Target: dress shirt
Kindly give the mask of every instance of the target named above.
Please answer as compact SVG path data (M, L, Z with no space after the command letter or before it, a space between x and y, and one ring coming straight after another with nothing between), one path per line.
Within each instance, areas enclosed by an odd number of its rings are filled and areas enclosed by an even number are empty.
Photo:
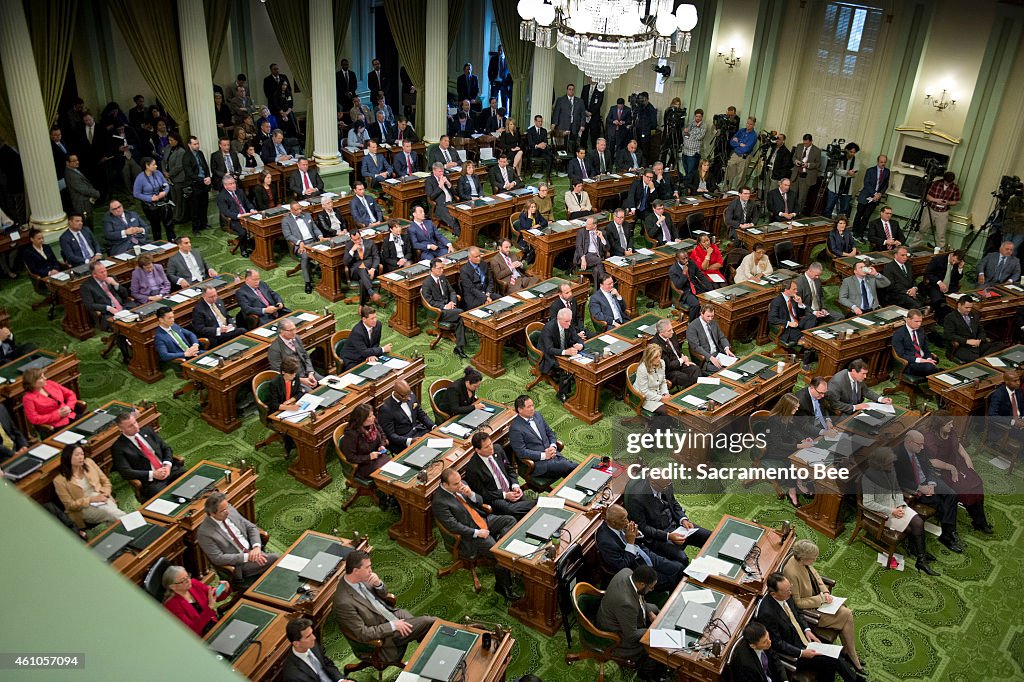
M604 295L609 303L613 312L613 322L617 324L621 323L622 319L622 313L618 302L614 296L609 292L603 292Z
M707 323L702 317L701 319L701 324L704 330L709 343L709 349L711 352L712 356L717 355L718 349L714 341L714 338L710 331L709 325Z
M193 253L191 251L187 253L181 252L183 260L189 270L193 281L200 281L204 278L204 274L199 268L198 263Z

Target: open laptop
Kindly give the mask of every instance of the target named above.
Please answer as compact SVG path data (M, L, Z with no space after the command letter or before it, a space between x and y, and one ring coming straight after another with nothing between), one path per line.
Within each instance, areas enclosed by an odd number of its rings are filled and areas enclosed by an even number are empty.
M341 561L341 557L336 554L328 552L319 552L309 561L299 574L300 578L320 583L324 582Z
M173 495L191 500L195 499L197 495L209 485L214 482L214 479L205 476L195 475L179 486L173 491Z
M492 415L491 413L481 409L473 409L475 410L462 418L458 420L459 424L468 428L474 429L486 423Z
M717 404L722 404L726 403L737 396L738 394L730 388L724 386L707 395L709 400L714 400Z
M1016 365L1024 363L1024 351L1020 350L1016 350L1011 352L1006 353L1002 358L1003 360L1008 361Z
M326 408L335 404L345 396L345 393L332 389L328 389L319 394L321 401L319 405L320 408Z
M115 417L104 412L100 412L72 427L74 431L88 436L92 436L105 429L115 421Z
M233 658L249 644L251 637L259 627L255 625L241 620L236 619L228 623L224 628L211 642L210 647L227 658Z
M438 645L420 671L418 676L437 682L450 682L455 672L459 667L465 655L464 651L443 645Z
M587 473L573 486L576 488L587 492L593 494L599 490L611 479L612 475L608 472L597 469L592 469Z
M542 296L546 295L558 289L557 285L551 282L542 282L533 288L536 293Z
M745 560L750 550L757 542L753 539L733 532L726 540L719 551L719 556L728 558L741 563Z
M957 375L967 380L971 381L989 376L991 373L979 367L965 366L956 371Z
M906 313L899 310L890 308L886 308L876 313L876 316L882 320L888 322L903 317Z
M411 466L417 469L422 469L429 465L440 453L438 450L427 447L421 447L403 459L402 463L408 466Z
M526 533L529 537L542 541L546 541L555 536L564 524L566 522L559 517L552 514L543 514L527 528Z
M676 622L676 626L681 629L699 636L703 633L714 612L714 607L692 601L687 603Z
M133 309L131 311L141 319L156 314L158 310L162 309L168 305L161 301L157 301L144 304Z
M41 460L31 455L27 455L10 465L5 465L3 470L5 478L12 481L18 481L41 468L44 462Z
M106 561L111 561L134 539L129 536L120 533L112 532L94 547L95 551Z

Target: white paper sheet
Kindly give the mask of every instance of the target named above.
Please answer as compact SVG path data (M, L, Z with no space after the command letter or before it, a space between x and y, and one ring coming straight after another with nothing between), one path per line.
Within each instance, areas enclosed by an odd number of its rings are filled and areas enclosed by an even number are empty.
M954 385L960 383L958 379L948 374L940 374L935 376L935 378L949 385Z
M424 678L411 672L401 671L396 679L396 682L429 682Z
M271 329L260 327L252 330L252 333L255 335L266 338L272 337L277 333Z
M297 315L296 317L300 320L308 322L317 320L321 317L312 313L304 312Z
M146 506L146 509L159 514L168 515L172 514L178 507L177 503L170 501L161 499L157 499Z
M680 595L685 601L689 602L706 604L707 603L714 603L715 599L714 594L711 590L703 589L698 590L690 590L679 593Z
M391 281L397 281L405 278L401 275L393 272L391 273L385 273L382 277Z
M306 567L310 560L293 554L287 554L279 560L278 567L295 572L301 572Z
M48 445L44 443L32 448L28 451L32 456L42 460L47 461L60 454L61 454L61 450Z
M719 360L724 367L728 367L737 362L739 358L722 353L718 353L715 357Z
M584 492L575 488L565 486L557 491L556 495L571 501L578 503L582 503L586 496Z
M874 324L872 321L859 317L855 317L851 321L864 326L871 326Z
M391 358L382 364L391 369L399 370L407 367L411 364L410 362L399 358Z
M147 523L140 511L136 510L123 516L120 520L123 527L130 532L135 530L147 524Z
M561 497L541 496L538 497L536 506L542 508L563 509L564 507L565 499Z
M997 357L988 357L987 360L992 366L997 367L1005 367L1006 363Z
M513 539L503 548L511 553L521 557L535 552L540 548L517 539Z
M707 272L707 277L712 281L718 283L723 283L727 280L720 274L716 272Z
M453 423L440 429L444 432L461 439L467 437L473 431L458 424Z
M896 553L893 556L897 563L894 570L903 571L905 567L905 561L903 555ZM883 553L877 553L876 562L882 566L886 566L887 559L888 555Z
M59 433L53 437L55 441L65 445L76 444L85 439L85 436L82 435L70 430Z
M700 377L696 380L698 384L709 385L720 385L721 383L720 379L715 377Z
M733 381L737 381L742 379L742 375L739 374L730 370L722 370L718 372L720 376Z
M405 476L410 471L409 467L397 462L391 461L381 467L381 471L397 477Z
M478 308L470 311L469 312L470 315L479 319L484 319L490 317L491 313L486 310L482 308Z
M197 361L197 364L206 367L211 367L217 365L217 358L209 356L205 356Z
M700 407L704 405L707 401L698 397L691 395L687 395L682 397L682 401L686 403L695 407Z
M682 631L674 629L650 629L650 647L660 649L682 649L684 636Z
M895 409L893 405L889 404L873 402L868 402L866 409L868 409L887 414L895 414Z
M526 300L535 299L537 296L533 293L527 290L522 290L517 293L519 297Z
M833 599L831 603L822 604L817 610L822 613L830 615L833 615L837 613L839 608L844 604L847 598L833 596Z
M175 303L182 303L187 301L188 297L183 296L180 294L174 294L176 295L168 296L168 300L172 301Z
M837 659L842 651L842 645L835 645L818 642L810 642L807 647L809 649L827 657Z
M454 445L454 439L428 438L427 441L427 447L431 449L440 450L446 450L452 448Z

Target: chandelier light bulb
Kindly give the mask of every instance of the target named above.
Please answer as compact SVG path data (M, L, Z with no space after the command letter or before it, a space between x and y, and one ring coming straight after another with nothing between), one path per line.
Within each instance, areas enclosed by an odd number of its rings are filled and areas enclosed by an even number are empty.
M534 20L541 0L519 0L517 6L517 10L521 18L527 21Z
M542 26L550 26L555 18L556 14L554 6L546 3L543 3L537 9L535 18L538 24Z
M678 29L684 32L689 32L694 29L698 21L697 10L695 6L691 4L682 4L676 11Z

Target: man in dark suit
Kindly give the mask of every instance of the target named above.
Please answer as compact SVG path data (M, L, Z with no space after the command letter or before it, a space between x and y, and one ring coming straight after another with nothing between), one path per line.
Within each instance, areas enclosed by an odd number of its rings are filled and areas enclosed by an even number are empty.
M567 162L566 168L569 179L570 188L580 182L591 179L594 174L592 167L587 158L587 150L582 146L577 149L575 158Z
M902 244L906 243L907 239L897 221L892 219L892 209L885 205L881 210L880 217L869 224L867 237L872 251L880 251L893 250Z
M430 220L425 219L425 212L423 206L417 205L413 209L412 224L408 228L406 233L409 237L415 252L413 260L436 257L445 257L455 249L449 241L436 227Z
M633 251L633 240L632 227L625 224L625 211L621 208L614 210L612 220L605 228L604 233L611 256L625 256L632 255Z
M503 154L498 157L497 164L490 169L489 178L493 193L496 194L516 189L520 189L524 186L522 180L513 167L509 166L507 156Z
M80 266L101 256L101 250L95 239L92 229L84 229L84 217L80 214L73 213L68 215L68 230L61 234L59 241L62 260L66 262L73 267Z
M380 259L375 241L364 239L359 231L352 231L351 236L351 242L345 255L345 262L350 278L358 283L360 294L360 305L364 305L368 302L377 303L382 299L376 289L376 279L380 272Z
M574 266L582 270L590 269L593 274L595 282L604 276L603 260L610 254L608 242L604 233L598 229L596 218L589 216L585 220L585 226L577 231L575 249L573 257Z
M516 519L509 515L489 513L482 508L483 499L463 481L458 471L452 468L445 468L441 474L441 484L433 496L432 509L435 520L449 532L461 537L460 555L467 558L485 557L490 556L490 549L515 525ZM504 568L495 566L495 591L512 602L522 596L513 585L511 574Z
M380 248L382 265L385 272L391 272L409 265L413 262L414 251L411 239L408 233L403 233L401 223L393 219L388 221L389 235L381 244Z
M418 154L412 150L412 143L408 138L402 142L402 152L393 157L392 168L396 178L400 179L412 175L420 170Z
M632 111L626 104L624 98L618 98L616 105L610 108L605 121L607 139L611 154L617 159L617 154L626 144L629 137L629 131L632 125Z
M701 308L699 319L691 320L686 333L686 339L690 349L705 358L702 371L708 375L715 372L724 366L717 356L723 354L733 357L735 356L730 343L714 319L715 313L714 307L705 303Z
M368 89L371 94L371 100L375 100L376 93L387 90L388 80L383 76L380 59L374 58L371 63L372 70L367 75L367 85Z
M571 314L571 322L570 329L578 336L585 341L586 337L586 331L584 321L584 313L577 303L571 284L562 282L559 286L559 292L557 296L553 298L549 308L549 319L555 319L561 310L568 310Z
M767 161L772 170L770 178L777 181L783 178L789 178L792 172L793 161L792 158L792 151L786 146L786 136L780 132L777 136L775 145L769 153Z
M1003 385L997 388L991 395L989 400L988 417L1010 429L1011 437L1019 443L1024 441L1024 391L1021 387L1021 380L1015 371L1009 370L1003 372ZM991 429L989 438L1002 438L1000 429Z
M115 422L119 430L120 434L111 447L113 467L123 479L139 481L143 498L147 499L155 495L172 483L186 471L182 462L174 458L172 449L149 427L140 428L134 411L117 415Z
M818 325L817 318L813 315L797 293L797 280L790 280L784 290L770 302L768 317L768 324L778 326L783 328L780 340L785 343L789 344L800 343L803 331ZM804 370L809 369L808 364L810 359L806 354L803 358Z
M2 434L0 438L0 463L14 457L24 455L28 450L28 442L5 406L0 405L0 430Z
M281 224L283 240L290 245L293 254L299 259L301 271L305 287L305 293L312 293L312 288L310 256L311 247L323 241L324 237L310 215L304 212L298 200L291 200L289 207L289 212L284 217Z
M51 147L56 176L61 185L61 189L64 190L63 183L66 167L66 162L70 152L67 146L62 140L62 132L59 126L55 124L50 129Z
M678 304L686 307L691 324L700 313L700 302L697 296L714 289L714 285L693 261L689 256L690 252L689 248L682 248L676 252L676 260L668 271L669 280L675 288L681 292Z
M841 313L828 310L825 306L825 297L821 280L823 268L822 264L815 261L810 264L804 274L797 278L797 293L813 315L817 318L817 324L822 325L842 318Z
M178 251L168 259L166 266L166 274L172 285L180 288L184 288L202 281L208 278L217 276L217 271L208 265L200 252L192 247L191 238L187 236L177 238Z
M444 261L440 258L432 258L431 263L431 269L430 274L424 281L421 289L422 295L426 302L433 307L441 310L441 321L454 324L455 328L456 343L454 351L457 356L463 359L467 359L464 349L465 341L465 328L460 315L464 309L458 306L457 295L449 283L444 273Z
M447 206L455 201L454 189L450 180L445 174L443 165L435 162L431 167L431 175L426 179L424 187L426 194L430 201L434 203L434 214L449 226L456 237L460 236L461 228L457 219L452 216ZM417 239L415 232L412 238L415 246Z
M202 300L197 302L193 310L191 324L194 331L198 336L208 339L212 347L220 345L246 333L246 329L234 326L224 303L220 300L217 288L211 285L205 285L202 292Z
M396 129L392 124L388 122L384 109L377 109L375 113L375 120L367 128L368 133L372 141L382 144L391 144L394 140Z
M468 100L472 102L479 99L480 92L479 79L477 75L472 72L473 68L471 63L468 62L464 64L462 73L457 79L457 93L459 101Z
M792 588L788 579L780 572L769 574L767 581L769 592L762 597L755 610L754 619L765 627L770 635L771 651L777 655L795 657L797 671L807 671L813 674L819 682L833 681L837 672L842 673L843 679L852 682L857 679L855 674L849 677L843 673L839 660L813 652L808 647L809 642L820 642L797 607L792 595ZM849 674L852 670L847 666Z
M332 660L327 658L321 646L317 643L312 621L305 618L297 618L286 623L286 636L291 645L289 653L285 655L280 677L280 682L335 682L345 678Z
M383 325L377 319L376 308L365 305L360 308L360 321L353 327L343 348L340 357L345 369L350 369L369 359L373 359L391 352L392 344L381 344L382 339Z
M959 293L961 279L964 271L964 253L958 250L947 254L939 255L932 258L923 277L921 287L924 291L925 301L935 310L936 318L941 322L949 309L945 304L945 293Z
M509 442L517 458L534 461L534 478L553 481L568 475L575 467L574 463L562 456L559 452L556 436L541 414L536 411L533 400L528 395L522 394L515 399L514 405L517 415L509 425Z
M643 680L663 680L668 671L650 657L640 640L660 610L657 606L646 601L644 596L656 590L659 574L650 566L643 564L633 569L625 567L612 577L601 601L596 618L596 625L601 629L619 634L620 644L612 653L636 662L638 677Z
M384 218L383 213L373 197L366 194L366 189L363 182L356 180L354 187L354 196L351 201L350 206L352 218L359 230L363 229L375 224L382 222Z
M212 176L212 189L219 191L222 187L225 176L229 175L238 178L241 170L245 165L240 155L230 150L230 139L223 138L218 141L218 150L210 154L209 164Z
M378 421L388 439L391 452L399 453L411 445L414 441L430 432L435 426L434 422L430 419L414 396L407 381L403 379L397 379L391 394L380 406L378 412Z
M552 124L555 130L566 139L566 150L570 153L574 153L579 145L579 137L586 125L586 112L584 100L575 96L575 85L570 83L566 88L566 95L558 98L554 105Z
M778 181L778 187L769 191L766 200L766 204L769 220L787 222L792 220L799 215L799 210L792 192L790 191L791 183L790 178L784 178Z
M397 144L402 144L407 140L413 143L419 142L419 138L414 128L409 123L405 116L397 116L396 123L395 139Z
M751 189L747 186L740 188L738 197L727 205L723 220L729 229L729 239L735 240L737 229L743 229L754 226L760 219L760 206L751 199Z
M798 408L795 416L804 418L813 417L813 426L820 434L833 429L831 417L833 406L828 394L828 384L824 377L816 376L811 378L806 387L797 392Z
M540 158L542 161L542 172L550 183L551 172L554 156L547 131L543 124L543 117L539 114L534 117L534 125L527 129L527 140L528 156L531 158Z
M624 505L629 517L639 529L648 548L661 557L680 564L685 568L690 562L684 550L688 546L698 548L703 547L711 535L709 531L694 524L676 499L671 478L648 479L638 478L628 483L625 490Z
M291 174L288 179L288 190L298 199L308 198L324 191L324 182L315 169L309 169L309 159L298 159L297 166L297 171Z
M677 561L668 559L653 551L648 537L641 532L636 522L631 520L626 508L619 504L611 504L606 511L604 523L598 528L597 535L598 552L602 566L607 570L617 572L625 568L635 569L642 565L651 566L656 571L658 578L656 592L671 592L683 578L686 565Z
M660 199L653 202L653 211L645 218L644 225L644 229L649 239L655 242L655 246L662 246L670 242L678 241L679 237L670 215L666 214L663 202Z
M667 319L660 319L656 324L656 333L650 341L662 347L662 358L665 365L665 375L667 380L671 385L673 392L677 392L696 383L701 374L700 368L692 362L682 347L683 340L675 336L671 321Z
M786 679L784 670L775 655L768 655L772 642L766 626L756 621L750 621L743 629L741 638L736 644L731 652L727 665L732 682L764 682L777 681Z
M854 234L859 240L864 238L866 226L875 208L883 195L887 193L890 177L890 171L886 168L887 160L886 155L878 155L876 165L866 171L863 185L857 197L857 209L855 218L852 226Z
M354 71L350 71L348 59L341 59L340 68L336 73L336 90L338 99L338 103L342 111L348 111L352 106L353 97L357 91L357 77Z
M440 163L445 171L460 165L459 156L450 147L450 140L448 135L442 135L439 140L437 145L429 147L427 157L427 163L433 168L434 164Z
M601 133L601 128L604 94L604 90L599 90L595 81L591 77L581 92L581 98L584 103L586 113L585 115L586 123L581 134L580 145L586 147L593 147L594 143Z
M595 175L601 175L612 172L614 168L614 156L612 152L608 147L608 142L603 138L598 138L596 142L595 147L588 155L588 160Z
M482 261L481 251L477 246L473 246L469 249L467 262L460 269L460 285L465 309L473 309L491 303L495 295L495 287L488 265Z
M253 247L253 240L249 233L242 224L241 218L256 213L256 209L244 192L237 191L237 182L234 177L226 176L223 182L223 187L217 195L216 203L219 213L227 222L230 231L237 236L239 249L242 256L247 257L251 254Z
M280 68L276 63L272 63L269 67L270 73L263 79L263 90L267 102L273 101L274 97L281 93L281 82L290 83L288 76L280 72Z
M240 308L240 312L243 317L251 315L257 316L256 325L261 325L291 312L284 305L280 296L265 283L260 281L260 272L255 269L245 269L244 283L239 289L236 295Z
M612 329L631 319L625 307L625 303L615 287L614 279L606 273L600 278L598 289L591 295L588 306L591 318L596 325L600 322L605 323L607 329Z
M883 266L883 275L892 283L882 291L887 304L900 306L908 309L918 305L919 288L915 281L913 272L908 262L909 258L909 251L907 247L901 245L893 252L893 261Z
M115 199L110 201L108 213L103 217L104 237L108 252L112 256L132 251L134 247L149 243L148 227L138 214L133 211L126 211L121 201Z
M207 228L207 215L209 191L212 184L211 172L206 159L200 149L200 142L196 136L189 136L186 153L183 162L186 187L191 187L192 193L188 201L193 233L193 235Z
M893 449L896 456L895 465L896 475L905 498L910 502L917 502L936 508L936 516L940 523L941 531L939 541L954 553L963 553L964 547L957 533L957 517L958 505L957 494L938 474L932 465L930 457L924 452L925 440L924 435L915 429L906 432L903 442ZM983 503L977 500L974 504L965 506L977 525L979 518L984 519Z
M620 149L615 156L615 164L617 172L626 172L639 170L645 166L645 161L643 153L638 148L638 142L634 139L630 139L624 148Z
M367 144L367 149L360 166L363 179L368 183L371 188L379 188L382 183L393 175L393 170L391 165L383 154L379 152L377 140L371 139Z
M496 444L489 433L481 430L474 433L471 439L475 454L465 466L465 480L492 509L496 513L522 519L536 504L536 498L526 497L519 483L518 472L508 459L500 445Z
M561 369L556 358L560 356L574 356L583 350L583 342L573 329L573 312L566 308L560 308L545 325L540 335L539 348L542 354L539 364L540 371L556 379L558 383L558 398L561 402L565 402L572 390L574 381L572 374Z
M892 348L897 355L908 363L904 371L919 376L926 376L940 371L937 364L938 360L929 350L927 336L920 328L924 317L919 309L910 309L907 314L905 325L898 328L894 333L892 339Z
M130 291L118 284L116 280L108 275L106 268L101 261L95 260L89 263L91 276L85 279L80 288L80 294L84 307L91 313L99 313L99 325L101 329L108 330L112 329L111 319L113 314L131 306ZM117 334L116 341L123 358L127 362L130 357L127 341L121 334Z
M630 210L631 219L642 222L651 211L653 203L657 198L657 189L654 185L654 173L650 169L643 173L641 178L634 181L627 193L622 207Z
M290 160L293 157L288 152L284 144L284 134L282 130L278 129L274 129L271 134L270 138L263 142L260 152L260 155L265 164L278 163Z

